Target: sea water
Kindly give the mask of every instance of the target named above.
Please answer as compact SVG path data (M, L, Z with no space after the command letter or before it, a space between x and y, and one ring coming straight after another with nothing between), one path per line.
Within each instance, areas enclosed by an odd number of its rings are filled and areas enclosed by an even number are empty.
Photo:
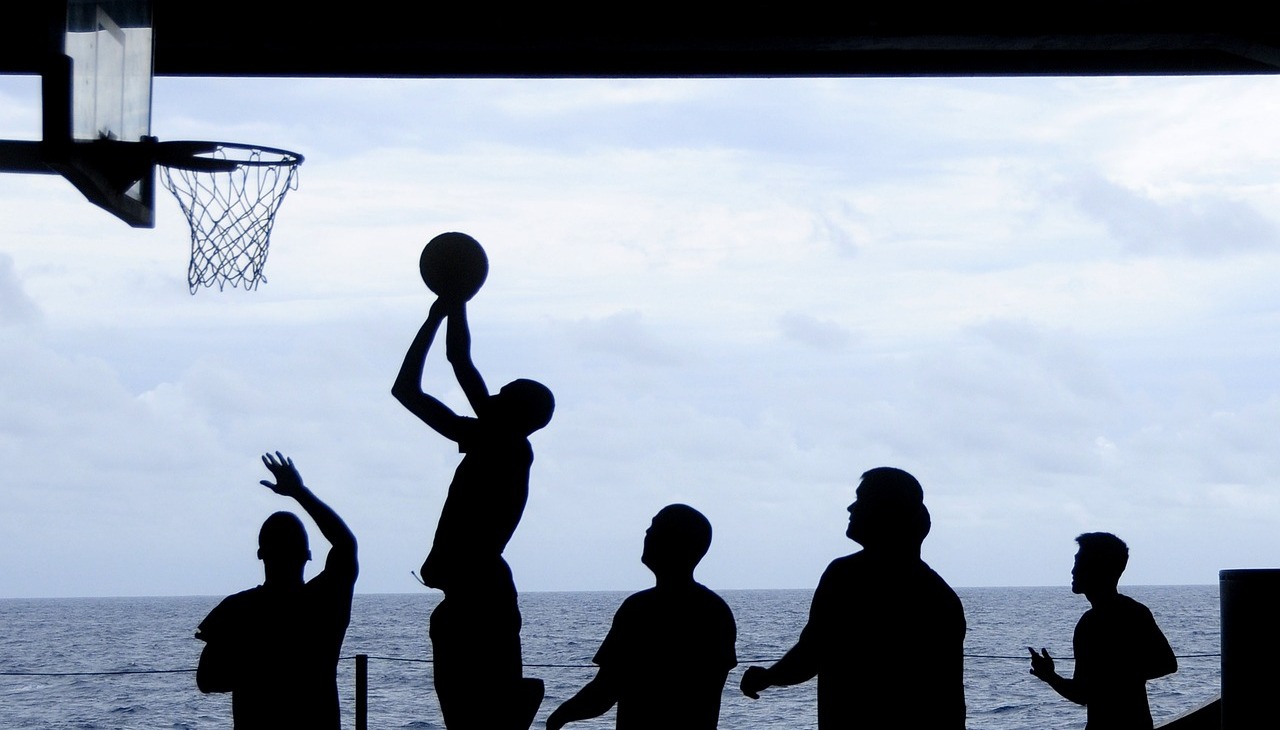
M195 627L221 597L0 599L0 728L32 728L124 730L162 728L231 728L229 695L202 695L195 687L194 670L203 644L192 637ZM1084 712L1029 675L1026 646L1047 647L1064 675L1069 673L1073 625L1089 604L1065 588L958 588L967 618L965 685L969 729L1008 730L1084 727ZM370 728L443 728L431 683L430 645L425 628L440 593L356 596L338 673L345 728L354 728L355 653L369 655L368 715ZM729 729L816 729L816 683L769 689L753 702L736 689L742 672L749 664L766 664L779 657L795 640L807 617L810 590L732 590L720 592L737 617L739 663L726 684L719 727ZM525 675L544 678L547 694L534 727L541 728L548 713L594 676L590 661L625 593L615 592L522 593ZM1219 607L1217 586L1122 587L1122 591L1148 605L1180 658L1177 674L1149 682L1148 691L1156 724L1212 698L1219 690ZM614 712L569 726L575 728L612 728Z

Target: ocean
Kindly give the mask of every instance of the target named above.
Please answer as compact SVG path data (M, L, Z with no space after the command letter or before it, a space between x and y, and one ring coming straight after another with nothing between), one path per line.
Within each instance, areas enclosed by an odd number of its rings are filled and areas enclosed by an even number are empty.
M0 599L0 728L50 728L60 730L206 729L231 728L229 695L202 695L194 685L194 671L202 644L193 638L194 628L221 597ZM1063 674L1071 673L1071 631L1088 602L1063 587L958 589L968 620L965 673L969 729L1010 730L1084 727L1084 712L1029 675L1025 646L1048 647ZM431 684L430 646L426 633L428 617L441 595L423 594L357 595L338 673L345 728L354 728L355 653L369 654L369 727L443 729ZM806 619L811 590L731 590L720 592L737 617L739 665L726 682L720 728L811 730L816 729L816 683L768 690L754 702L736 689L744 667L774 661L793 643ZM548 692L534 726L541 729L548 713L594 676L590 661L625 593L621 592L522 593L525 675L544 678ZM1179 672L1147 684L1156 724L1211 699L1219 690L1219 587L1210 586L1122 586L1122 591L1149 606L1179 657ZM613 711L598 719L571 724L570 728L613 728Z

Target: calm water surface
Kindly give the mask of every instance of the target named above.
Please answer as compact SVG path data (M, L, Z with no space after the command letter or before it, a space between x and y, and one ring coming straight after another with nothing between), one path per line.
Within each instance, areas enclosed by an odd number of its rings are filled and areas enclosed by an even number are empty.
M202 644L193 638L194 627L221 597L0 600L0 727L75 729L231 728L229 695L201 695L194 686L194 670ZM1029 674L1025 646L1047 647L1055 657L1070 657L1072 630L1088 603L1065 588L959 588L970 629L966 641L966 694L970 729L1005 730L1084 727L1084 710L1065 701ZM440 594L357 595L343 655L369 654L369 716L371 728L443 728L431 686L427 619ZM721 591L738 619L740 666L731 673L725 693L720 726L727 729L816 729L814 683L770 690L754 702L735 689L745 665L775 660L795 640L806 618L811 592L802 590ZM593 676L590 660L626 592L523 593L525 674L544 678L548 692L534 728L541 727L547 714ZM1219 688L1218 658L1186 656L1219 653L1218 586L1172 586L1121 588L1149 606L1181 659L1178 674L1150 682L1148 689L1157 723L1213 697ZM347 658L339 666L345 725L353 728L354 661ZM14 676L15 672L148 672L116 675ZM613 728L613 714L569 726L584 729ZM1058 662L1064 674L1072 672L1070 661Z

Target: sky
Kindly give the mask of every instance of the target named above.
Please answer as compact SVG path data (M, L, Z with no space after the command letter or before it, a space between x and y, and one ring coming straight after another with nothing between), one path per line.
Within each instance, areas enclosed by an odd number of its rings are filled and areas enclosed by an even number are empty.
M954 586L1067 585L1077 533L1112 530L1132 547L1124 584L1214 584L1221 569L1275 566L1280 556L1280 406L1275 339L1280 332L1280 77L1164 78L525 80L156 79L152 130L159 138L232 140L297 150L307 158L279 214L261 287L187 292L188 229L173 198L158 188L156 228L132 229L90 204L60 176L0 175L0 535L0 597L223 595L261 583L256 531L268 513L297 507L261 486L261 453L278 450L294 459L309 487L344 517L360 541L360 593L423 592L410 575L425 555L459 453L389 395L402 356L433 300L416 270L420 248L439 232L466 231L489 252L490 276L469 307L474 359L492 390L519 376L546 382L558 398L554 421L531 438L536 455L528 507L506 554L521 591L636 590L653 582L638 558L649 519L665 504L687 502L711 519L715 539L696 576L711 588L812 588L829 560L857 549L843 534L859 474L881 464L905 468L921 480L934 525L923 558ZM0 139L39 139L39 80L0 76ZM440 351L433 351L423 385L461 413L469 412ZM308 521L317 559L326 544Z

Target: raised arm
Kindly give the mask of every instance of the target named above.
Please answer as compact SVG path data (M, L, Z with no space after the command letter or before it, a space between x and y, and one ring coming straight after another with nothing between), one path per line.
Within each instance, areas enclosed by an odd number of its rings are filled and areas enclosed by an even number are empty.
M350 580L354 582L358 569L356 538L339 515L307 488L291 459L277 451L274 455L269 453L263 455L262 461L275 478L275 482L262 479L260 483L280 495L294 499L312 519L331 546L326 562L325 570L349 574Z
M558 730L570 722L598 717L608 711L618 701L618 690L610 672L603 666L598 672L596 677L571 698L563 703L550 714L546 722L547 730Z
M410 345L392 388L392 394L405 408L446 438L457 441L459 437L460 417L436 398L424 392L421 384L427 354L446 312L445 305L440 299L432 305L427 318Z
M466 301L458 301L451 306L449 311L446 338L446 355L453 368L457 380L477 416L481 416L489 397L489 393L481 375L472 360L470 352L471 340L466 314Z

